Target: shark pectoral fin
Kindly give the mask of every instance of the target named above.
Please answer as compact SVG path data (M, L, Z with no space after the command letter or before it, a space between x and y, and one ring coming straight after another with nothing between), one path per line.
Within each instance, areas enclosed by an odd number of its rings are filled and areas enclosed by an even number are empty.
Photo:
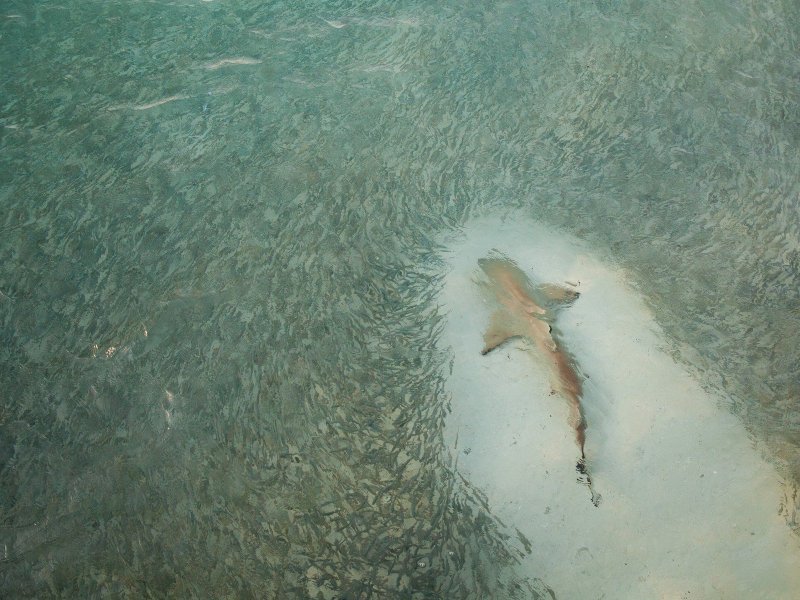
M520 336L520 333L512 328L508 322L508 315L503 311L497 311L492 316L488 327L484 335L484 347L480 354L485 355L504 343L511 338Z
M537 291L541 293L548 301L558 305L567 306L576 300L580 294L576 290L569 288L553 284L545 284L538 286Z

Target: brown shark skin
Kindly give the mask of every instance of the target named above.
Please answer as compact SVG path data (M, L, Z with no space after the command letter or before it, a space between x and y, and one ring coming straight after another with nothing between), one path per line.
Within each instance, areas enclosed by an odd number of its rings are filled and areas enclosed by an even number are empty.
M587 425L582 406L582 384L569 356L559 345L553 335L550 323L554 319L553 310L547 305L570 303L578 297L578 293L570 289L552 285L532 286L528 278L513 261L500 257L479 260L479 265L488 278L488 282L482 282L483 286L492 292L500 307L493 315L484 336L485 346L481 352L484 356L513 337L524 337L530 340L545 359L554 377L552 382L554 391L567 400L569 408L569 423L575 432L576 441L581 453L581 459L576 468L584 476L592 494L592 501L597 507L601 497L595 494L585 461L585 434Z

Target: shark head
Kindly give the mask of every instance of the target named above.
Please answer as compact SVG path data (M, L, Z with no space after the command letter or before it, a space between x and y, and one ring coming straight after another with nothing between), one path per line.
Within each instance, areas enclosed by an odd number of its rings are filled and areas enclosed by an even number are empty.
M511 312L520 312L550 322L554 320L556 310L570 305L579 297L579 293L572 288L551 284L542 284L534 285L518 265L513 260L498 252L492 252L489 257L477 261L484 276L478 282L481 287L492 295Z

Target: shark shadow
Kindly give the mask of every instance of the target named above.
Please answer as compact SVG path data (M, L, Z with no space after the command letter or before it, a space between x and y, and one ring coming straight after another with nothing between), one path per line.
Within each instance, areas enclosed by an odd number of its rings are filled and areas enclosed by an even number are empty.
M569 424L573 428L580 455L576 468L580 476L578 480L589 488L593 505L598 506L602 497L594 491L590 474L586 463L585 448L587 423L582 406L582 382L573 359L560 343L553 327L557 309L571 305L579 296L578 292L572 289L551 284L533 285L521 269L512 260L497 254L478 261L479 265L486 277L478 282L484 290L499 305L490 318L489 326L484 334L484 346L480 354L485 355L513 338L525 338L531 342L541 359L545 361L550 371L553 393L557 393L567 401L569 409Z

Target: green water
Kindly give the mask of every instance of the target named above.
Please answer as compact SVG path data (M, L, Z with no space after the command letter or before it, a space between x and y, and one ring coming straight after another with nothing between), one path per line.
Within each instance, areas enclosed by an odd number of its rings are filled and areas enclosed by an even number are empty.
M439 240L473 215L514 208L585 239L607 260L628 269L674 345L674 354L728 396L762 449L790 476L800 479L800 374L800 153L800 5L793 2L473 2L68 2L4 2L0 17L0 594L6 597L146 597L375 598L548 597L546 573L527 581L514 569L527 544L506 536L479 492L460 476L441 446L450 351L436 343L445 319L437 300L443 273ZM788 525L797 527L790 501L785 508Z

